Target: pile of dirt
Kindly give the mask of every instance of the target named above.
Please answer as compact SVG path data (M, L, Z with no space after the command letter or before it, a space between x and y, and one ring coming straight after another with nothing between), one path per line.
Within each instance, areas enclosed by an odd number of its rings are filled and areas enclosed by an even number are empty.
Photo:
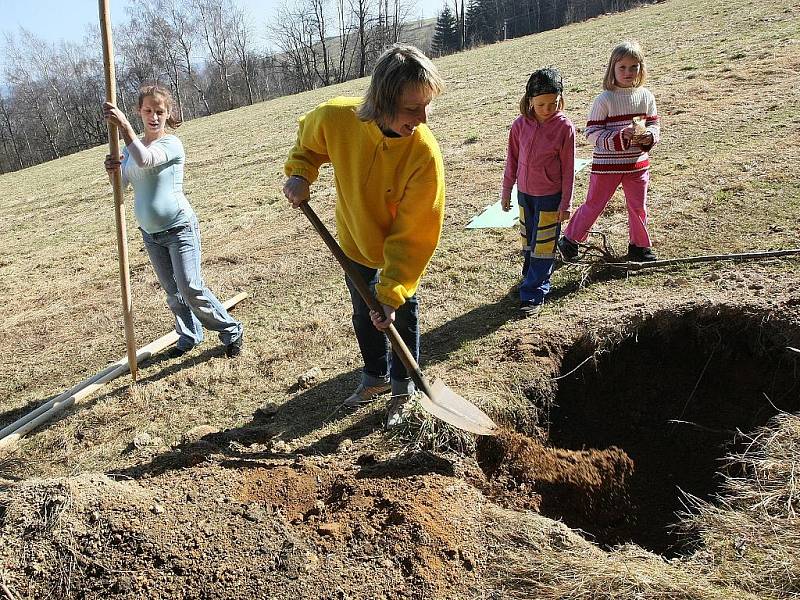
M282 597L319 598L423 598L474 595L479 587L485 553L479 539L482 496L463 480L435 472L408 476L408 458L384 464L368 457L361 465L302 458L292 461L259 460L230 469L214 464L137 480L116 481L100 475L23 482L9 490L0 533L0 560L6 567L7 584L26 597L92 598L133 597L248 599L270 597L271 591Z

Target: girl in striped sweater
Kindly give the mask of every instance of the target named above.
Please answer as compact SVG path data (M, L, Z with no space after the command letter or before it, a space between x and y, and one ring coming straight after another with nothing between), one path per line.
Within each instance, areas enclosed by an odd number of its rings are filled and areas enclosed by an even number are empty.
M578 242L584 242L591 228L608 203L618 187L622 184L628 212L629 236L628 259L639 262L656 260L647 228L647 216L646 203L649 178L649 150L659 141L660 131L654 95L643 86L646 78L645 59L637 42L625 41L618 45L612 52L603 82L604 91L594 100L586 127L586 137L595 144L587 200L576 211L558 244L562 257L567 261L576 260L578 253Z

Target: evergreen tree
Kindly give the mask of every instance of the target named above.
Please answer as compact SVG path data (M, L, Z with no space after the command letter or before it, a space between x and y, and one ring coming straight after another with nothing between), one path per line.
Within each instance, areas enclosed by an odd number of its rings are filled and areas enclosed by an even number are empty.
M432 52L439 56L451 53L457 50L459 46L458 24L454 15L449 6L445 5L443 9L438 15L432 42Z
M497 0L470 0L469 6L466 17L467 21L467 37L470 45L476 45L493 43L502 39L501 30L502 20L497 8L502 8L502 3Z

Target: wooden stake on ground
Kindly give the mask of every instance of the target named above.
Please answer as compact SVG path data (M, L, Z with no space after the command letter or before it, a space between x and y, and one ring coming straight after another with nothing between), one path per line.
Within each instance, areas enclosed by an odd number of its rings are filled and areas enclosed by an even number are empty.
M125 356L96 374L30 412L0 431L0 449L7 449L18 441L27 433L79 401L87 397L102 387L107 383L127 372L129 368ZM136 360L143 361L177 342L178 334L174 330L143 347L134 354ZM223 306L227 309L231 308L249 295L245 291L223 302Z
M130 289L126 223L125 219L123 190L122 185L121 174L117 169L112 176L112 180L115 205L115 213L119 269L128 366L135 383L137 375L136 346L133 326L132 305ZM115 66L114 65L110 15L108 4L108 0L99 0L100 23L103 51L106 92L106 101L116 104ZM109 122L108 126L109 146L109 154L113 157L120 156L119 139L117 126Z

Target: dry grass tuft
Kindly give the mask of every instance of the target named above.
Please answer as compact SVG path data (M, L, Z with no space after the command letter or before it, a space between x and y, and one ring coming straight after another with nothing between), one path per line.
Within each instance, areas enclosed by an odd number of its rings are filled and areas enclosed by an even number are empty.
M456 428L438 419L433 417L422 408L416 399L404 408L404 421L392 431L392 435L402 443L404 452L415 453L424 451L435 452L452 452L462 455L473 454L475 449L475 439L472 434Z
M524 534L520 534L521 549L515 553L509 553L504 556L506 563L497 565L507 582L506 597L513 600L536 598L540 600L667 600L722 600L755 598L748 594L724 585L717 585L693 571L670 563L635 546L624 546L612 554L595 554L584 549L543 552L535 557L525 553Z
M13 455L0 456L0 480L15 480L20 478L19 474L23 465L22 459Z
M713 563L713 575L717 580L729 582L757 594L775 598L795 598L800 592L800 557L797 552L800 542L800 416L793 414L781 414L755 433L745 451L730 456L725 471L738 474L725 477L719 499L715 504L691 498L691 515L687 515L684 526L699 533L704 549Z

